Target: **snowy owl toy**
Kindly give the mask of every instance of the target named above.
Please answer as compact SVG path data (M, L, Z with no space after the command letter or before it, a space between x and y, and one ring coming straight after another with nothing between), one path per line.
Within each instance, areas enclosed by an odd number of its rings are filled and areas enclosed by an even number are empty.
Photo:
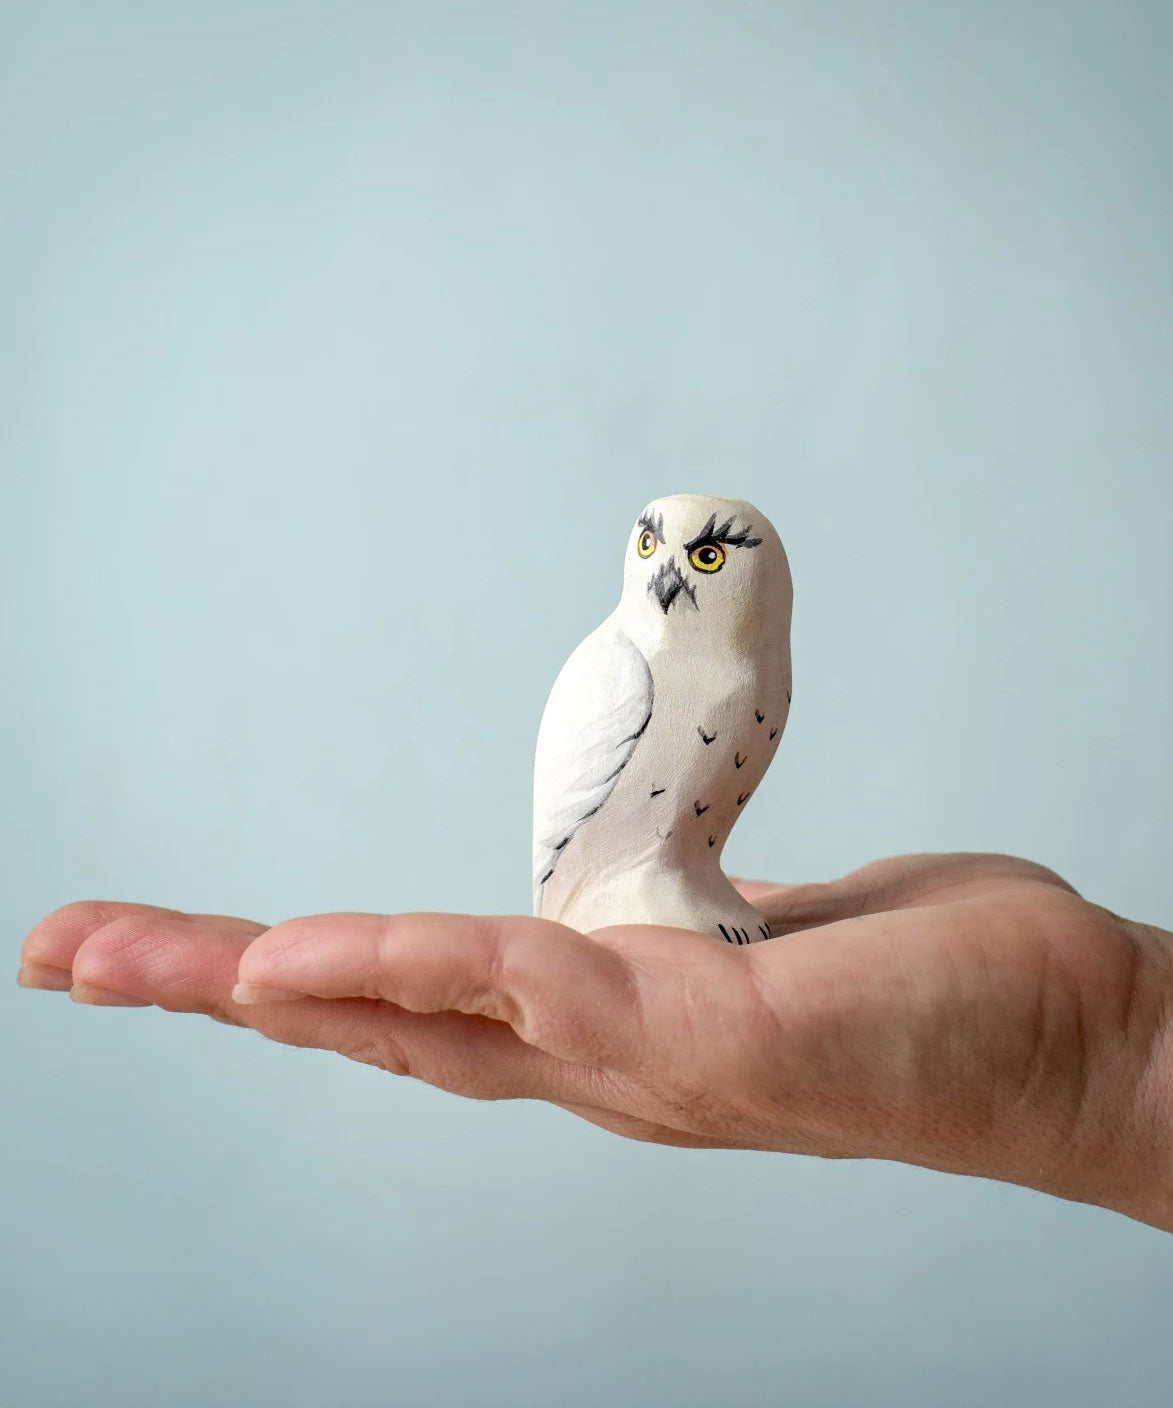
M618 923L645 923L695 929L740 945L770 937L767 924L724 875L719 860L730 830L773 759L787 718L791 694L790 631L793 587L784 547L768 519L746 501L682 493L657 499L642 512L628 539L620 604L573 652L555 680L538 729L534 780L534 913L585 931Z

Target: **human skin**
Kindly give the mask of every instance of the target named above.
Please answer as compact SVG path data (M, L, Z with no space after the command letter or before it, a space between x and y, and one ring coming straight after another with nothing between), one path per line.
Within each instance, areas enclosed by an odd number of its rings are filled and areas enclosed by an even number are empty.
M75 1002L201 1013L290 1045L324 1048L471 1098L540 1098L625 1137L680 1146L787 1151L836 1158L882 1158L1021 1184L1064 1198L1097 1204L1173 1232L1173 935L1088 903L1055 873L1025 860L990 854L927 854L880 860L827 884L735 883L770 922L772 940L738 948L683 929L620 925L584 934L550 921L520 916L337 913L294 918L275 924L112 901L81 901L58 909L34 926L22 949L21 984L70 992Z

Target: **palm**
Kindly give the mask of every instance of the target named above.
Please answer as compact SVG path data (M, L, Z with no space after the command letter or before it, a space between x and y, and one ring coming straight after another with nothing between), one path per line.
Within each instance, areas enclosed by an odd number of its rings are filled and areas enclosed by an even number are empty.
M251 920L90 901L57 910L30 933L23 952L29 985L68 987L84 1001L111 990L171 1010L205 1013L289 1044L323 1047L472 1097L541 1098L626 1136L680 1145L777 1149L836 1156L888 1157L1039 1184L1036 1171L1082 1167L1086 1112L1094 1107L1089 1052L1101 1048L1119 1065L1118 1031L1155 1030L1158 1016L1137 973L1167 953L1161 935L1086 903L1051 871L1008 856L932 855L883 860L826 885L740 885L769 920L776 940L737 950L688 931L641 926L609 928L585 936L547 921L519 917L330 915L291 920L270 929ZM286 1001L233 1001L237 978L285 989Z
M579 1111L619 1131L665 1142L784 1149L811 1153L903 1157L913 1134L942 1167L970 1168L976 1156L972 1144L989 1140L993 1092L1026 1094L1032 1082L1046 1080L1056 1138L1066 1139L1069 1122L1057 1117L1055 1100L1073 1121L1086 1096L1079 1052L1097 1030L1112 1027L1136 986L1136 970L1146 950L1166 951L1158 931L1129 923L1084 900L1052 871L1011 856L914 855L878 861L826 885L739 884L785 942L753 946L745 982L723 982L722 1016L740 1023L745 1039L722 1053L713 1049L711 1028L680 1020L713 974L713 963L676 967L675 986L663 983L657 1019L661 1032L691 1057L676 1068L704 1073L659 1110L656 1090L644 1104L642 1126L607 1111ZM680 937L672 931L615 930L594 936L639 961L672 964ZM1039 1153L1037 1138L1023 1152L1025 1162ZM755 1059L763 1048L772 1054L767 1064Z

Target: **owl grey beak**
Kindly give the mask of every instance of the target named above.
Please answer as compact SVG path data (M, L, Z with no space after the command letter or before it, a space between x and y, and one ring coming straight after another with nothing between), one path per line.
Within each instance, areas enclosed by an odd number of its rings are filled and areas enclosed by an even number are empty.
M648 591L654 593L665 615L676 599L683 592L696 608L695 593L677 567L672 557L659 567L648 582Z

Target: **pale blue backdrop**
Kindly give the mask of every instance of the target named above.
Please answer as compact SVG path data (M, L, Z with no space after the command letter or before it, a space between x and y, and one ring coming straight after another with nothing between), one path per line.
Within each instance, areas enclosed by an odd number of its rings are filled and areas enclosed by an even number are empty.
M751 498L778 524L794 565L795 703L779 758L727 852L742 874L822 879L879 855L919 849L1001 849L1045 861L1113 910L1173 925L1173 677L1170 9L1160 4L147 3L16 1L0 13L0 369L3 918L10 962L35 919L73 898L121 898L267 919L334 909L527 909L532 740L549 683L568 651L615 603L624 534L649 496L692 489ZM536 1104L478 1104L195 1018L79 1007L10 985L1 995L0 1403L5 1408L409 1408L634 1405L1157 1405L1169 1402L1173 1239L1113 1215L1026 1191L890 1165L641 1147Z

